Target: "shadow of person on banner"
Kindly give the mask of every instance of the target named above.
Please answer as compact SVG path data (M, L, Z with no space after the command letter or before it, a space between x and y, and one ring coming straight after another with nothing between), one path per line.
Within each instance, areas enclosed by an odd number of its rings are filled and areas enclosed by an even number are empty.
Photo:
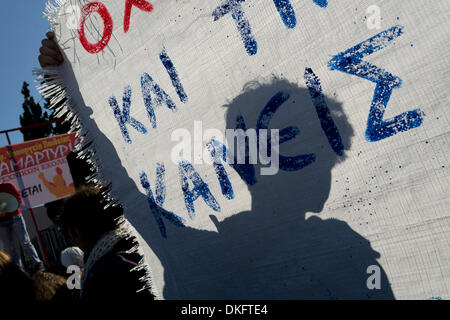
M280 129L280 153L283 157L276 175L261 175L261 165L224 167L228 175L237 173L247 183L252 202L250 211L238 212L222 220L220 212L210 217L219 232L200 230L189 227L178 227L164 219L167 238L161 237L159 226L148 204L149 198L136 183L139 177L129 177L114 146L91 117L93 108L85 106L71 69L67 75L72 86L70 93L73 100L79 103L78 108L87 108L79 118L94 139L90 145L94 153L101 149L99 157L108 160L101 170L105 176L114 176L117 183L112 184L113 195L126 195L126 199L117 199L124 204L127 218L160 261L164 271L163 298L168 299L394 299L393 293L386 275L378 260L381 255L371 247L370 242L351 228L346 222L336 219L336 215L342 215L342 219L352 219L342 208L342 202L335 197L328 203L332 182L336 182L335 196L343 183L332 177L333 169L345 160L345 150L349 149L353 132L340 103L329 97L325 97L327 107L339 133L339 140L330 126L323 109L320 120L309 91L285 80L275 79L266 84L254 83L246 86L243 92L226 105L226 128L260 128L263 124L269 129ZM229 200L215 195L223 208L241 200L239 190L234 190L234 198ZM380 284L380 289L368 289L369 277ZM376 271L373 279L367 268ZM320 105L320 96L314 99Z
M352 229L346 222L335 219L341 214L348 218L341 201L336 199L336 191L333 201L326 206L330 193L332 182L336 183L336 190L344 191L342 172L333 180L333 168L346 160L346 151L350 149L353 130L342 109L342 105L334 99L322 96L317 87L310 91L286 80L274 79L266 84L248 83L241 94L226 105L226 129L280 129L279 171L273 175L262 175L262 165L236 165L235 169L247 183L252 201L251 210L238 213L219 222L216 216L211 216L217 228L219 240L213 245L217 252L226 252L225 256L233 261L228 275L221 281L228 294L220 298L299 299L394 299L387 276L377 260L381 255L371 248L370 242ZM378 273L380 289L369 290L368 283L373 286L372 277L369 281L374 266Z
M285 80L274 79L267 84L251 83L246 86L241 94L226 105L226 129L280 129L280 170L274 175L261 175L263 165L236 164L233 169L224 164L223 168L229 175L235 170L247 184L251 197L251 209L221 220L220 213L210 216L219 232L195 231L191 228L168 230L169 237L175 236L174 249L179 263L170 262L178 267L171 267L173 274L166 270L166 280L175 276L182 298L205 299L394 299L387 276L379 263L380 254L371 248L370 242L351 228L346 222L336 219L336 213L348 215L342 207L342 202L335 200L326 207L332 184L332 169L346 159L345 151L350 148L353 130L342 110L342 105L333 99L316 97L316 103L327 103L317 110L311 100L311 92ZM170 298L172 288L166 285L164 296ZM369 289L368 285L373 286L377 280L380 289ZM378 280L371 277L374 267L377 271ZM342 182L336 181L337 188L343 189ZM239 193L229 202L239 201ZM221 200L222 208L228 204Z

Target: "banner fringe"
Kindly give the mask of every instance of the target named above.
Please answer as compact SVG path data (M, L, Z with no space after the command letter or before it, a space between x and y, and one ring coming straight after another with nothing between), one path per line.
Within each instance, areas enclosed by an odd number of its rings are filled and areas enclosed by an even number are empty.
M64 119L63 123L70 123L71 126L70 133L77 132L82 139L80 143L76 146L74 150L77 154L77 158L85 160L96 169L94 174L87 178L87 182L97 185L101 185L106 180L102 173L102 167L101 162L95 150L95 143L88 131L83 125L79 118L79 113L75 101L70 97L69 89L66 85L59 67L47 67L44 69L34 69L33 74L35 77L36 86L37 90L44 98L49 99L50 103L49 109L54 111L55 118ZM136 245L128 251L128 253L135 252L143 257L139 263L131 271L135 271L145 270L145 276L139 279L142 283L142 287L138 292L145 290L149 290L156 299L160 299L153 285L152 279L149 266L145 259L143 249L136 231L128 222L124 216L118 221L118 225L127 226L125 231L124 236L129 237L136 236ZM53 31L59 24L58 20L60 11L71 0L49 0L46 4L43 17L47 18L51 25ZM109 186L108 193L111 190Z

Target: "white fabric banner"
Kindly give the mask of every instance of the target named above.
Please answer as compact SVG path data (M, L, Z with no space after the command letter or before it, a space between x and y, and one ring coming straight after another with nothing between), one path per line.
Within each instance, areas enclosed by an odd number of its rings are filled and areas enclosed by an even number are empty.
M142 238L155 291L159 298L172 299L346 299L442 299L450 298L449 129L450 1L400 0L224 0L146 1L142 0L58 1L46 7L66 62L61 68L44 72L49 76L60 73L72 112L77 115L100 169L100 178L112 182L112 192L124 205L127 217ZM230 135L237 134L239 147L248 145L250 153L239 162L230 154ZM217 155L226 145L227 157ZM52 87L46 93L59 92Z

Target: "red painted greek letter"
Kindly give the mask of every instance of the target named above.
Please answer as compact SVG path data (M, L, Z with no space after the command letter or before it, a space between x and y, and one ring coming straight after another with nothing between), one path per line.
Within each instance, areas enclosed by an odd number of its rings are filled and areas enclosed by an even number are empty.
M125 8L124 21L124 32L127 33L129 29L130 25L130 20L132 7L135 6L142 10L146 12L150 12L153 11L153 5L150 3L144 0L126 0Z
M103 3L97 2L92 2L85 5L82 9L82 18L80 26L78 32L81 43L87 52L94 54L101 52L107 45L111 38L113 30L113 21L111 16L106 7ZM93 44L88 41L85 34L85 20L90 14L95 12L99 14L104 24L104 29L102 37L99 42Z

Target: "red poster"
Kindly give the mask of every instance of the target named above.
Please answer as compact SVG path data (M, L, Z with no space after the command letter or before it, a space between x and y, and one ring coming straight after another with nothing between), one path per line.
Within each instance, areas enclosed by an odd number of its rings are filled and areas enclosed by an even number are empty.
M66 157L73 150L74 146L79 140L75 133L68 134L40 139L0 148L0 183L11 182L16 186L21 193L23 200L23 209L37 206L66 197L74 193L75 189Z

